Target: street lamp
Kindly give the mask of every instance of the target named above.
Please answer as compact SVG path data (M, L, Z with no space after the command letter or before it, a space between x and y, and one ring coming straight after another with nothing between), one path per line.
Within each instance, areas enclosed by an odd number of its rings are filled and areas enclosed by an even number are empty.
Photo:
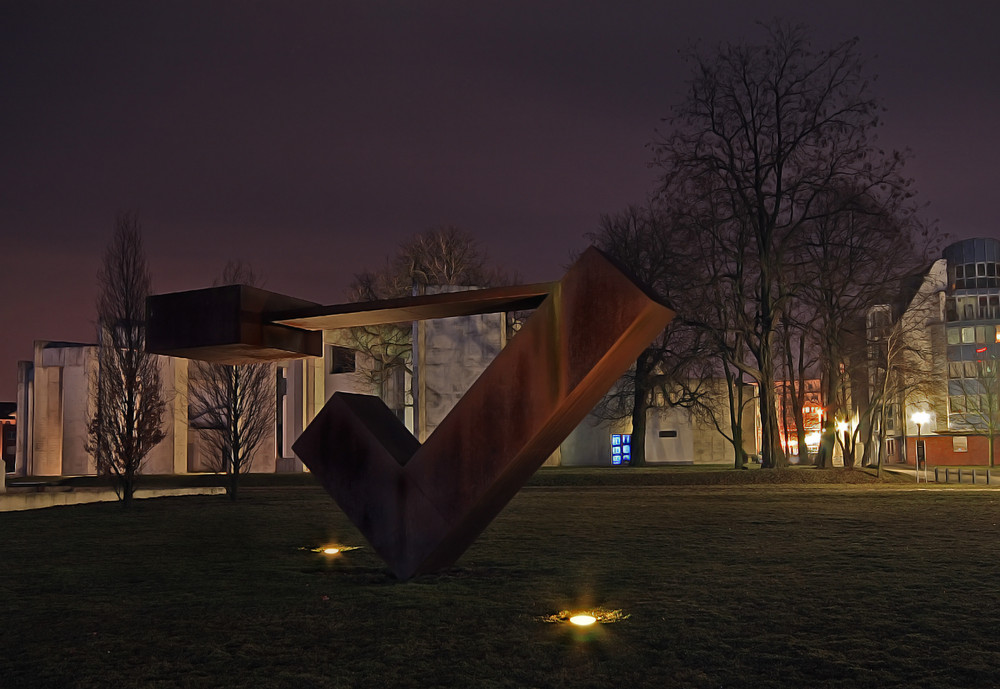
M841 445L845 460L844 464L846 468L847 443L849 424L845 421L842 420L835 423L837 432L841 434Z
M919 451L922 444L922 425L930 421L930 414L924 411L918 411L913 414L911 418L913 422L917 425L918 432L918 436L915 454L915 473L916 481L919 482L919 477L920 455ZM924 465L926 466L926 451L925 449Z

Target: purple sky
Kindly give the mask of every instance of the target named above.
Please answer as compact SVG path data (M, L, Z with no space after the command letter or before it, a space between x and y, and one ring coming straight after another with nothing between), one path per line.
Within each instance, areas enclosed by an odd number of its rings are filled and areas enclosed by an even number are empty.
M208 286L229 259L245 260L266 276L266 288L326 303L340 302L354 272L377 265L402 239L438 224L456 224L475 233L495 260L527 281L554 279L601 215L645 198L654 181L645 144L684 91L687 69L678 51L699 39L704 46L762 36L752 22L780 16L811 25L816 48L857 35L878 79L873 90L887 108L879 140L887 148L910 148L914 156L908 168L931 219L954 238L997 235L994 166L1000 160L998 6L988 2L799 2L411 2L335 1L57 2L9 0L0 4L0 247L3 300L0 345L0 400L14 400L17 360L30 358L33 339L92 340L95 273L118 211L139 212L157 293Z

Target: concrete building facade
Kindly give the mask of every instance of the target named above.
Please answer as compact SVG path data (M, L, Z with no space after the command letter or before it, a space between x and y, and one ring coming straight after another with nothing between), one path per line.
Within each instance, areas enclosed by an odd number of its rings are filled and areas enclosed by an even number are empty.
M508 336L507 314L499 313L414 322L407 364L375 386L367 373L376 365L372 359L350 347L351 339L341 331L323 332L323 356L282 362L275 365L275 419L272 435L264 440L253 458L252 472L293 472L305 470L291 446L335 391L380 395L421 442L426 439L506 344ZM95 463L87 448L87 423L92 414L91 392L97 363L96 344L37 341L32 360L20 362L18 371L17 436L14 473L21 476L87 475L96 473ZM215 467L202 431L192 424L188 387L198 384L197 365L184 359L158 355L166 409L162 425L167 437L150 452L142 471L149 474L178 474L211 471ZM733 451L721 432L709 422L682 409L658 408L649 411L646 434L647 461L651 464L688 464L730 462ZM585 466L613 466L615 457L621 458L622 443L630 442L630 423L603 421L592 415L580 424L546 463L550 465ZM752 442L757 438L756 413L750 412L744 422L745 436Z

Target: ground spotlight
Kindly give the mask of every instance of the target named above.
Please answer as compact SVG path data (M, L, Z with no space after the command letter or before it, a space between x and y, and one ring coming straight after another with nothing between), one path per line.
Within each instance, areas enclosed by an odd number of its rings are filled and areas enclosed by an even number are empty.
M540 621L548 623L567 624L582 627L586 627L598 624L609 624L625 620L630 616L620 609L612 610L601 608L571 611L563 610L558 613L541 617Z

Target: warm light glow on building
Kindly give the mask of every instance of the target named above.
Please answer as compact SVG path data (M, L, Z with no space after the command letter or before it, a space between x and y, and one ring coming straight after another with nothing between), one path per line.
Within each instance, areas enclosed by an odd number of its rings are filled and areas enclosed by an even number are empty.
M570 623L579 626L588 626L597 622L597 618L591 615L583 614L578 614L569 618Z
M822 395L818 378L800 381L794 386L788 381L777 381L776 386L780 442L788 454L797 455L799 451L797 421L790 404L794 401L796 388L801 391L803 385L801 415L805 441L809 451L814 452L818 450L825 412L821 404Z

